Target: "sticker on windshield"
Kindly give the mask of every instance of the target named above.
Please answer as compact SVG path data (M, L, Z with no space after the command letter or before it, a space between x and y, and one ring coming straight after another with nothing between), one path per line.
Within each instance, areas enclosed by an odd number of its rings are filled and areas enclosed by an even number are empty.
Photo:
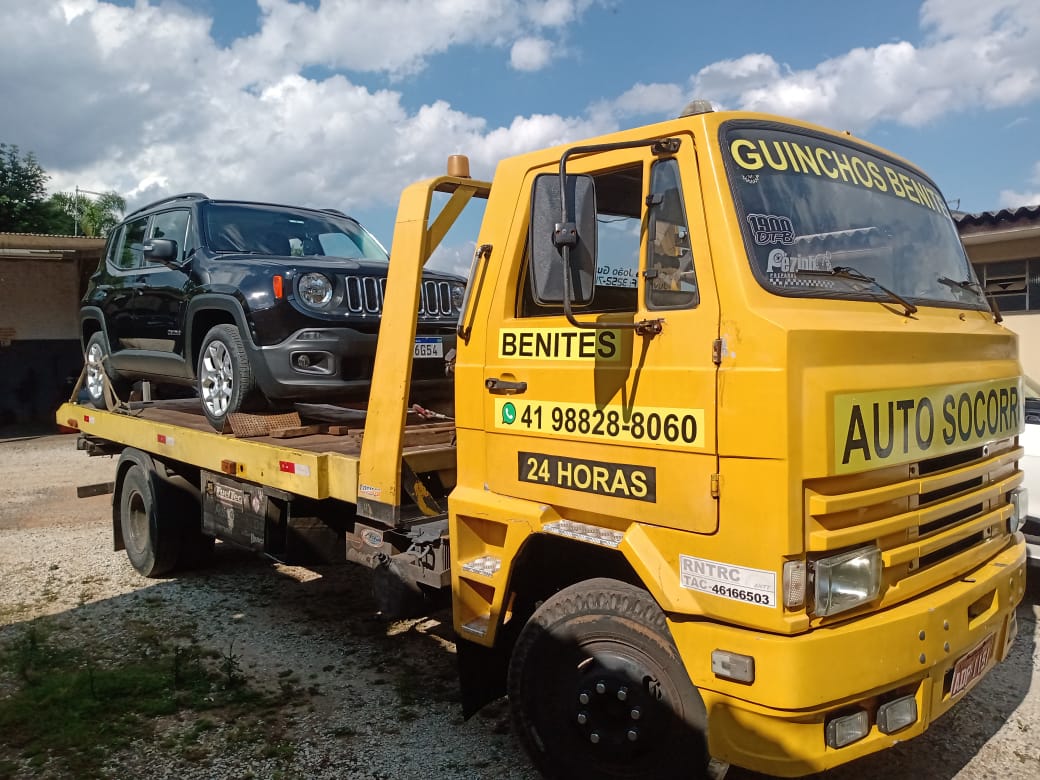
M761 246L780 244L789 245L794 243L795 234L792 221L788 217L769 214L748 214L746 218L750 226L755 244Z
M818 272L833 272L832 254L827 252L805 255L792 255L782 249L773 249L768 256L766 270L770 283L780 286L824 287L829 288L834 286L833 279L799 275L803 271Z

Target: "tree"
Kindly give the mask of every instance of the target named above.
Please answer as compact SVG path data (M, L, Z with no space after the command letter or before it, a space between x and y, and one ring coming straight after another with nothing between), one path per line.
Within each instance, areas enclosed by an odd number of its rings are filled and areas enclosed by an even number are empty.
M61 192L52 196L51 201L67 215L72 217L78 225L78 229L83 235L103 237L119 222L126 207L125 199L115 191L100 193L95 197L78 191L74 193Z
M44 207L45 185L49 177L37 161L32 151L22 156L18 146L0 143L0 232L39 232L48 230L48 210Z

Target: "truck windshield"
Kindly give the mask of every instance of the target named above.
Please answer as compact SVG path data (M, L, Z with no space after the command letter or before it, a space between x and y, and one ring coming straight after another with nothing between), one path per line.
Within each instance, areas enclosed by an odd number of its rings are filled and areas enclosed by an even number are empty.
M729 123L721 132L723 155L753 270L764 288L782 295L831 298L899 300L934 306L985 309L987 305L963 249L945 201L933 183L916 170L851 143L845 143L799 129L759 123Z
M380 243L354 219L335 213L249 203L210 203L205 210L204 221L211 250L220 253L246 253L282 256L325 256L353 259L388 260L387 253Z

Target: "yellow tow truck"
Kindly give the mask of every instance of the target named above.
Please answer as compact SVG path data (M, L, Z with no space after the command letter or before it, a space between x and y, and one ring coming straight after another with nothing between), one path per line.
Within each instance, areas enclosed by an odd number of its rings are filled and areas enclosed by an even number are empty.
M928 176L899 157L849 135L770 115L720 112L695 102L676 120L505 159L490 182L471 180L465 167L406 188L399 205L370 398L354 422L242 437L212 432L192 401L133 403L106 412L70 402L57 411L57 422L79 429L84 450L121 454L113 487L113 537L141 573L153 575L199 559L215 536L278 557L308 549L371 566L380 603L393 613L450 593L466 714L508 692L515 728L537 768L550 777L696 777L729 764L781 776L800 776L850 761L920 734L1006 656L1016 634L1015 607L1024 592L1026 547L1020 530L1028 504L1019 463L1025 404L1016 342L976 283L943 198ZM409 388L422 267L471 199L487 199L458 330L453 413L425 422L413 413Z

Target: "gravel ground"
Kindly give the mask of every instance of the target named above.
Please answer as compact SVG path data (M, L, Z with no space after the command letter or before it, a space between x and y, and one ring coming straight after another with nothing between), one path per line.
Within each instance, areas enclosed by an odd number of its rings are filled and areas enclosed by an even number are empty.
M157 720L154 734L112 754L103 768L104 777L197 778L484 778L530 780L537 777L510 731L506 703L497 702L469 721L462 721L455 685L454 646L448 613L388 624L375 619L365 570L353 566L300 568L274 564L220 545L211 568L170 579L146 581L133 571L123 553L112 553L110 496L76 499L75 486L111 480L115 462L75 451L72 435L0 440L0 645L14 640L32 619L45 616L59 627L62 641L81 641L101 658L118 654L132 635L139 641L145 629L173 644L189 636L218 659L231 658L250 687L280 695L278 708L253 715L209 713L203 730L192 713ZM1019 612L1019 637L1010 657L924 736L823 776L831 780L881 776L889 778L1035 778L1040 776L1040 675L1037 671L1037 616L1040 612L1040 573L1036 571ZM11 777L62 777L60 767L25 765ZM733 769L729 780L761 776ZM0 733L0 758L12 758Z

